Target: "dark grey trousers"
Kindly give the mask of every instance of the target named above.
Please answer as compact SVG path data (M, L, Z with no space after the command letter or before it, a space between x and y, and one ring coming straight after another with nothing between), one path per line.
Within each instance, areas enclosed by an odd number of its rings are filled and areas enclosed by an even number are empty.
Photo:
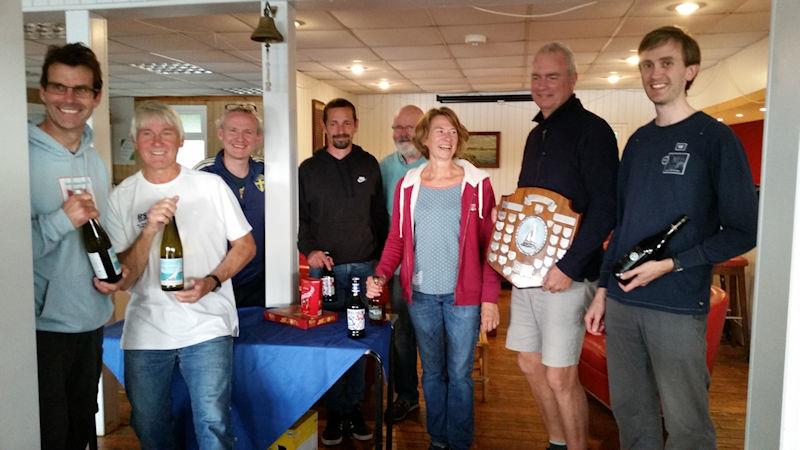
M699 450L716 448L716 437L708 406L708 389L710 378L706 364L706 315L686 315L669 313L641 307L627 306L609 298L606 305L605 324L611 406L619 428L621 449L648 450L652 449ZM668 439L663 443L662 412Z

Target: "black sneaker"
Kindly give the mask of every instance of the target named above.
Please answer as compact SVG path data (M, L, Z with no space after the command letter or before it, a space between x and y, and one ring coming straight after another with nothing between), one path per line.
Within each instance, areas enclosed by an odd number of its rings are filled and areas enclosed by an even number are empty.
M387 414L391 419L393 423L399 422L405 419L409 413L419 408L418 402L412 403L404 399L397 399L392 405L387 412Z
M322 443L327 446L332 446L340 444L342 442L343 434L343 421L337 418L329 417L321 437Z
M350 416L350 433L353 438L360 441L365 441L369 440L373 438L373 434L372 430L368 427L364 421L362 414L359 411Z

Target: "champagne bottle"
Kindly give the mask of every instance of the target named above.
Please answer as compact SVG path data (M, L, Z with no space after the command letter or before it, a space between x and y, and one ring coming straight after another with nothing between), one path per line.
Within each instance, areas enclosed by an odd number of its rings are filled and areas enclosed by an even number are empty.
M121 278L121 267L116 254L113 249L109 238L97 219L90 219L82 227L82 236L84 245L96 277L101 281L109 283L117 283Z
M348 337L355 339L361 338L365 336L365 323L366 309L361 296L360 281L360 277L352 277L351 295L346 306Z
M337 298L336 297L335 278L333 270L323 265L322 272L320 277L321 283L321 290L323 303L327 304L335 302ZM324 252L326 257L329 256L329 252Z
M182 252L182 244L176 223L176 219L174 216L171 221L166 225L164 229L160 246L160 281L161 289L165 291L176 291L183 290L184 286L183 261Z
M613 269L614 276L621 284L627 284L631 279L625 280L621 279L621 274L637 267L648 261L664 259L668 243L674 235L688 220L688 216L683 214L664 229L642 240L621 257L617 261Z

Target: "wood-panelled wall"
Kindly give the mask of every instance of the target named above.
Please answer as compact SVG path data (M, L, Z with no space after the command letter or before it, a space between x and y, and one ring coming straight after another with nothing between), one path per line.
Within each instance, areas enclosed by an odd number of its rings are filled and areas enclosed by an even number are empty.
M499 131L501 135L501 146L499 154L500 167L496 169L486 169L490 174L496 196L508 194L515 190L521 164L525 141L529 131L536 125L531 121L539 109L531 102L439 104L434 94L395 94L391 95L363 95L358 97L359 128L354 141L380 160L393 151L390 126L395 113L405 104L415 104L425 110L435 107L448 106L456 112L461 120L470 131ZM652 104L642 90L589 90L576 93L585 107L608 121L618 134L619 149L621 153L628 138L636 129L652 119L655 114Z

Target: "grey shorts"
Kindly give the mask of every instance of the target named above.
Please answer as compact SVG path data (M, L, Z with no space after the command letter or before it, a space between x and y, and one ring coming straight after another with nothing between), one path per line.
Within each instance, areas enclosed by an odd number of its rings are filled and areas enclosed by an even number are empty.
M506 347L511 350L521 352L541 353L542 364L549 367L568 367L578 364L585 330L584 319L585 312L593 297L596 289L596 282L573 282L567 290L557 293L544 292L541 288L529 288L523 289L513 288L511 298L511 311L506 343Z

